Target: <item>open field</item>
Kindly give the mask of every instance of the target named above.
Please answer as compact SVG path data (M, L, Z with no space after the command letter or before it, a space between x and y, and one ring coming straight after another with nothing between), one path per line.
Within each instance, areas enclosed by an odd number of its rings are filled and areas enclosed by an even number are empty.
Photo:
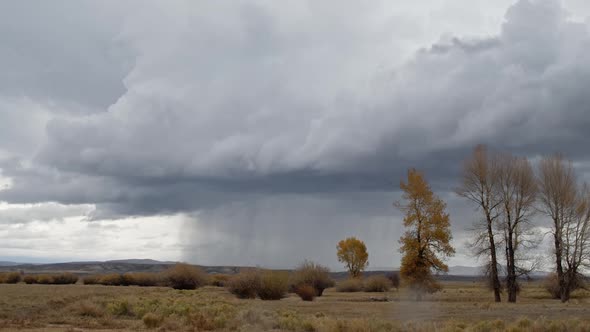
M413 301L411 294L404 290L381 293L339 293L332 289L326 290L325 295L312 302L304 302L292 294L279 301L237 300L223 288L209 286L192 291L182 291L158 287L122 287L79 285L0 285L0 329L25 331L134 330L188 331L211 330L260 331L264 330L285 331L509 331L590 331L590 299L586 292L577 292L569 303L565 304L552 300L538 283L525 283L518 304L492 303L492 295L475 282L445 282L443 291L418 302ZM386 297L387 302L378 302Z

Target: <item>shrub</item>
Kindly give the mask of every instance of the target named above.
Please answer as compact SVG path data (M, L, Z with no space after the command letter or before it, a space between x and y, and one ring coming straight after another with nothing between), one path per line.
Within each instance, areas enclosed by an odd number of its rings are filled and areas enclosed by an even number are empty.
M20 273L16 272L9 272L1 275L0 276L0 283L15 284L20 282L21 281L21 277Z
M122 285L124 281L121 274L108 274L106 275L100 276L98 279L98 283L102 285L111 286L118 286Z
M36 283L41 284L52 284L53 282L53 277L50 275L42 274L44 275L37 275L36 279Z
M367 278L364 283L364 291L369 292L385 292L389 291L391 287L391 283L390 279L383 275L375 275Z
M310 285L304 284L299 286L295 289L295 293L304 301L312 301L315 299L316 295L316 290Z
M227 286L229 291L237 297L241 299L251 299L255 298L260 287L261 283L261 278L259 272L254 270L249 270L247 271L241 272L235 275L228 281Z
M306 261L294 270L291 276L291 290L294 291L299 287L303 285L311 285L316 291L316 296L322 296L324 289L334 286L334 281L330 277L328 268L312 262Z
M144 287L156 286L161 284L161 275L154 273L125 273L122 277L122 284L127 286L132 285Z
M37 283L37 276L31 275L26 275L25 277L24 275L23 281L27 284L33 284Z
M390 280L392 288L399 289L400 285L400 281L399 272L392 272L387 274L387 278Z
M337 284L336 289L339 292L357 292L362 291L363 287L362 282L360 279L356 278L352 279L349 279L342 281Z
M167 285L175 289L195 289L202 286L206 285L208 280L206 273L199 268L188 264L180 263L168 269L165 273L165 281Z
M545 278L544 283L544 287L550 294L554 299L560 299L561 295L560 293L560 289L558 277L556 273L551 273ZM574 291L578 289L588 289L584 279L584 275L576 275L576 276L571 287L571 291Z
M143 316L142 320L146 327L151 328L155 328L160 326L163 320L164 319L160 316L153 313L148 313Z
M260 284L257 290L257 295L263 300L279 300L285 297L288 291L289 286L288 281L288 276L285 272L270 271L266 271L261 273L260 280Z
M216 274L211 277L211 285L217 287L225 287L228 281L230 280L231 276L224 274Z
M551 273L545 278L544 283L544 287L549 294L550 294L552 298L556 299L560 299L561 296L559 282L558 277L556 273Z
M62 285L69 284L75 284L78 280L78 276L75 275L71 273L63 273L59 274L56 274L51 276L51 284L58 284Z
M91 275L90 276L86 276L82 278L83 284L88 285L92 285L99 284L100 278L99 276Z

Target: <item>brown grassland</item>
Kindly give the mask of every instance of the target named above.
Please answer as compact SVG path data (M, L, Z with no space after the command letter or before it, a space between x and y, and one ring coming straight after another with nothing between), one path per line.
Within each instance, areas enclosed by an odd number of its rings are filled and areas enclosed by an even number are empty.
M590 331L590 295L585 291L577 291L569 303L564 304L550 298L539 282L525 283L517 304L493 303L492 294L476 282L444 282L442 291L416 303L405 288L384 293L340 293L331 288L312 302L305 302L292 293L280 301L245 300L237 299L224 288L208 286L194 290L177 290L161 287L78 285L46 285L0 284L0 329L24 331L77 331L92 330L101 331L124 330L187 331L215 330L222 331L426 331Z

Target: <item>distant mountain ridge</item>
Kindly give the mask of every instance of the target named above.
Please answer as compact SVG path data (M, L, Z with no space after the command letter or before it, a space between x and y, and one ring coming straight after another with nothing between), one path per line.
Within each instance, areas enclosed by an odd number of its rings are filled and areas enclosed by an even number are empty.
M87 261L41 264L6 262L0 262L0 272L13 271L20 271L33 274L67 272L75 273L80 275L137 272L161 272L167 269L173 264L178 263L173 261L161 261L150 259L122 259L120 260L96 261ZM482 278L482 267L462 266L451 266L448 273L438 275L437 278L444 280L478 280ZM213 274L233 274L246 267L234 266L199 266L208 273ZM379 274L385 274L400 270L397 268L387 268L383 267L375 270L364 271L364 275L369 276ZM348 273L344 271L331 272L332 277L338 280L344 279L348 277ZM547 272L540 271L534 272L531 276L535 278L546 276Z
M462 266L450 266L449 269L448 275L463 276L481 276L482 274L482 267Z
M13 266L23 264L21 263L5 261L0 261L0 266Z
M108 263L118 263L139 264L162 264L166 265L175 264L178 262L170 261L161 261L150 259L124 259L122 260L109 260L105 262Z
M163 261L159 261L151 259L124 259L122 260L96 261L84 261L74 262L31 264L33 263L19 263L5 262L9 264L0 265L0 271L22 271L25 273L47 273L68 272L80 274L97 274L114 273L137 272L160 272L168 268L172 264L177 262Z

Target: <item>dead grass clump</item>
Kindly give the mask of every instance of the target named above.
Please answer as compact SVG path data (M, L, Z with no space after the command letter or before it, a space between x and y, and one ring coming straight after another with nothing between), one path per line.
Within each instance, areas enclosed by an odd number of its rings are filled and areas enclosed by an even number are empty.
M364 282L364 291L369 292L386 292L390 290L391 286L391 281L386 276L382 275L375 275L367 278Z
M265 271L260 274L260 283L257 292L258 297L263 300L279 300L285 297L288 291L289 284L288 281L288 274L284 272L274 271Z
M188 264L180 263L167 270L164 274L165 284L175 289L181 289L190 290L198 288L206 285L208 281L208 277L204 271L197 267Z
M21 280L21 274L17 272L10 272L6 273L0 274L0 283L12 284L16 284L20 282Z
M532 327L533 323L531 320L525 317L524 317L520 319L516 322L517 331L518 330L527 331Z
M122 300L120 301L116 301L111 303L107 305L107 308L110 313L115 316L134 316L134 313L132 309L132 305L126 300Z
M315 299L316 295L316 290L310 285L304 284L299 286L295 289L295 293L304 301L312 301Z
M411 325L409 324L403 328L390 322L377 319L362 319L357 318L353 319L345 319L324 317L310 321L304 321L302 327L309 326L307 331L318 331L341 332L370 332L393 331L405 331L422 332L435 330L428 324L419 324Z
M260 287L261 283L261 278L259 272L255 270L248 270L239 273L235 275L228 281L227 286L228 290L238 298L243 299L251 299L255 298Z
M163 318L162 316L152 313L146 313L142 318L143 323L144 323L147 328L156 328L160 326L162 324Z
M210 331L216 329L216 325L214 319L210 316L204 313L199 311L192 314L188 316L187 320L189 325L193 327L197 331Z
M224 287L226 286L228 281L230 280L231 276L226 274L216 274L212 276L211 277L211 286L220 287Z
M105 316L104 315L104 310L100 307L93 303L85 301L78 304L78 306L77 311L80 316L88 317L92 317L96 318Z
M339 282L336 286L336 290L339 292L359 292L363 290L363 285L361 280L357 278L351 278L353 279L349 279Z
M322 296L324 290L334 286L334 280L330 277L328 268L318 264L309 261L305 261L295 269L291 275L290 285L291 291L295 291L299 287L303 285L311 285L316 291L316 296Z

